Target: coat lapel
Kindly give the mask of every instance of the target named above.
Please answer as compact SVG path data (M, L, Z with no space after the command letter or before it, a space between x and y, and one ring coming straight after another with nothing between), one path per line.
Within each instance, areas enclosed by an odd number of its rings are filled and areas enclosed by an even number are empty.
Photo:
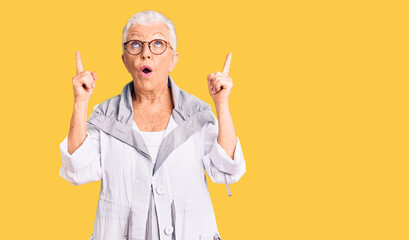
M94 125L95 127L133 147L142 154L147 157L150 158L149 152L141 135L136 131L132 127L133 116L131 92L133 89L133 83L131 80L123 89L121 94L113 98L109 99L98 105L96 109L92 113L88 121L89 123Z

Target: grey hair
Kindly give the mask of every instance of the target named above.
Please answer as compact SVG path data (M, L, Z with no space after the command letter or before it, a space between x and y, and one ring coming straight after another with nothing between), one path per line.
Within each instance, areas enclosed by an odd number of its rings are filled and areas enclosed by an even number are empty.
M172 46L174 51L176 51L176 46L177 44L175 28L173 22L169 19L160 13L153 10L149 10L151 11L142 11L135 14L129 19L127 23L123 29L122 44L122 49L124 53L126 51L125 50L123 45L126 40L128 30L133 26L138 24L142 25L146 25L152 23L164 23L169 28L170 34L170 43Z

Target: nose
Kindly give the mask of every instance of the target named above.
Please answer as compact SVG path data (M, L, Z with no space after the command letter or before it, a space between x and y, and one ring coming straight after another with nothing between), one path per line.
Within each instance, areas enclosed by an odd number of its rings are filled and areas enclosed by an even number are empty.
M153 56L150 54L152 54L150 50L148 45L149 43L144 42L143 44L143 48L141 54L140 54L142 59L149 59Z

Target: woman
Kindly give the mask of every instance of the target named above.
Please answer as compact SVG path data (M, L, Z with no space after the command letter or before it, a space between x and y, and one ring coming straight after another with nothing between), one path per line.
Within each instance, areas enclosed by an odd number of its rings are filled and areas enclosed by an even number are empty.
M209 92L215 104L218 121L207 103L180 89L169 75L176 65L178 60L176 49L176 36L173 23L161 14L154 11L144 11L136 14L130 18L123 31L123 48L122 61L133 79L123 87L121 94L111 98L95 106L90 118L86 120L88 103L94 89L97 78L96 72L83 71L82 61L78 52L76 53L77 75L73 77L74 99L74 107L69 134L60 145L62 160L60 175L75 186L94 181L101 180L101 189L93 232L90 239L105 240L130 239L166 239L179 240L220 239L204 172L216 183L225 183L229 193L228 184L237 182L246 171L245 164L239 140L235 132L228 105L228 98L233 85L232 80L228 75L231 58L231 53L227 57L223 72L212 73L207 76Z

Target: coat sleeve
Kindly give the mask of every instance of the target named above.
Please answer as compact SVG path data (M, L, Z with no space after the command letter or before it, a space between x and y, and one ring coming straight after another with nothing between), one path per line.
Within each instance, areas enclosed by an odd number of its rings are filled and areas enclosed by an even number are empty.
M101 180L102 173L101 166L100 131L91 124L87 122L86 126L87 128L87 136L83 142L76 151L71 154L68 153L68 135L60 144L60 150L62 161L62 165L59 172L60 176L75 186L95 181Z
M237 136L237 142L235 147L233 159L228 156L223 148L219 144L217 140L218 132L218 122L216 117L214 117L215 121L215 124L211 122L206 123L202 129L204 138L204 155L202 159L207 174L211 179L215 183L225 183L230 196L231 195L227 184L235 183L243 176L246 171L246 166L240 142ZM212 114L214 116L213 111Z

